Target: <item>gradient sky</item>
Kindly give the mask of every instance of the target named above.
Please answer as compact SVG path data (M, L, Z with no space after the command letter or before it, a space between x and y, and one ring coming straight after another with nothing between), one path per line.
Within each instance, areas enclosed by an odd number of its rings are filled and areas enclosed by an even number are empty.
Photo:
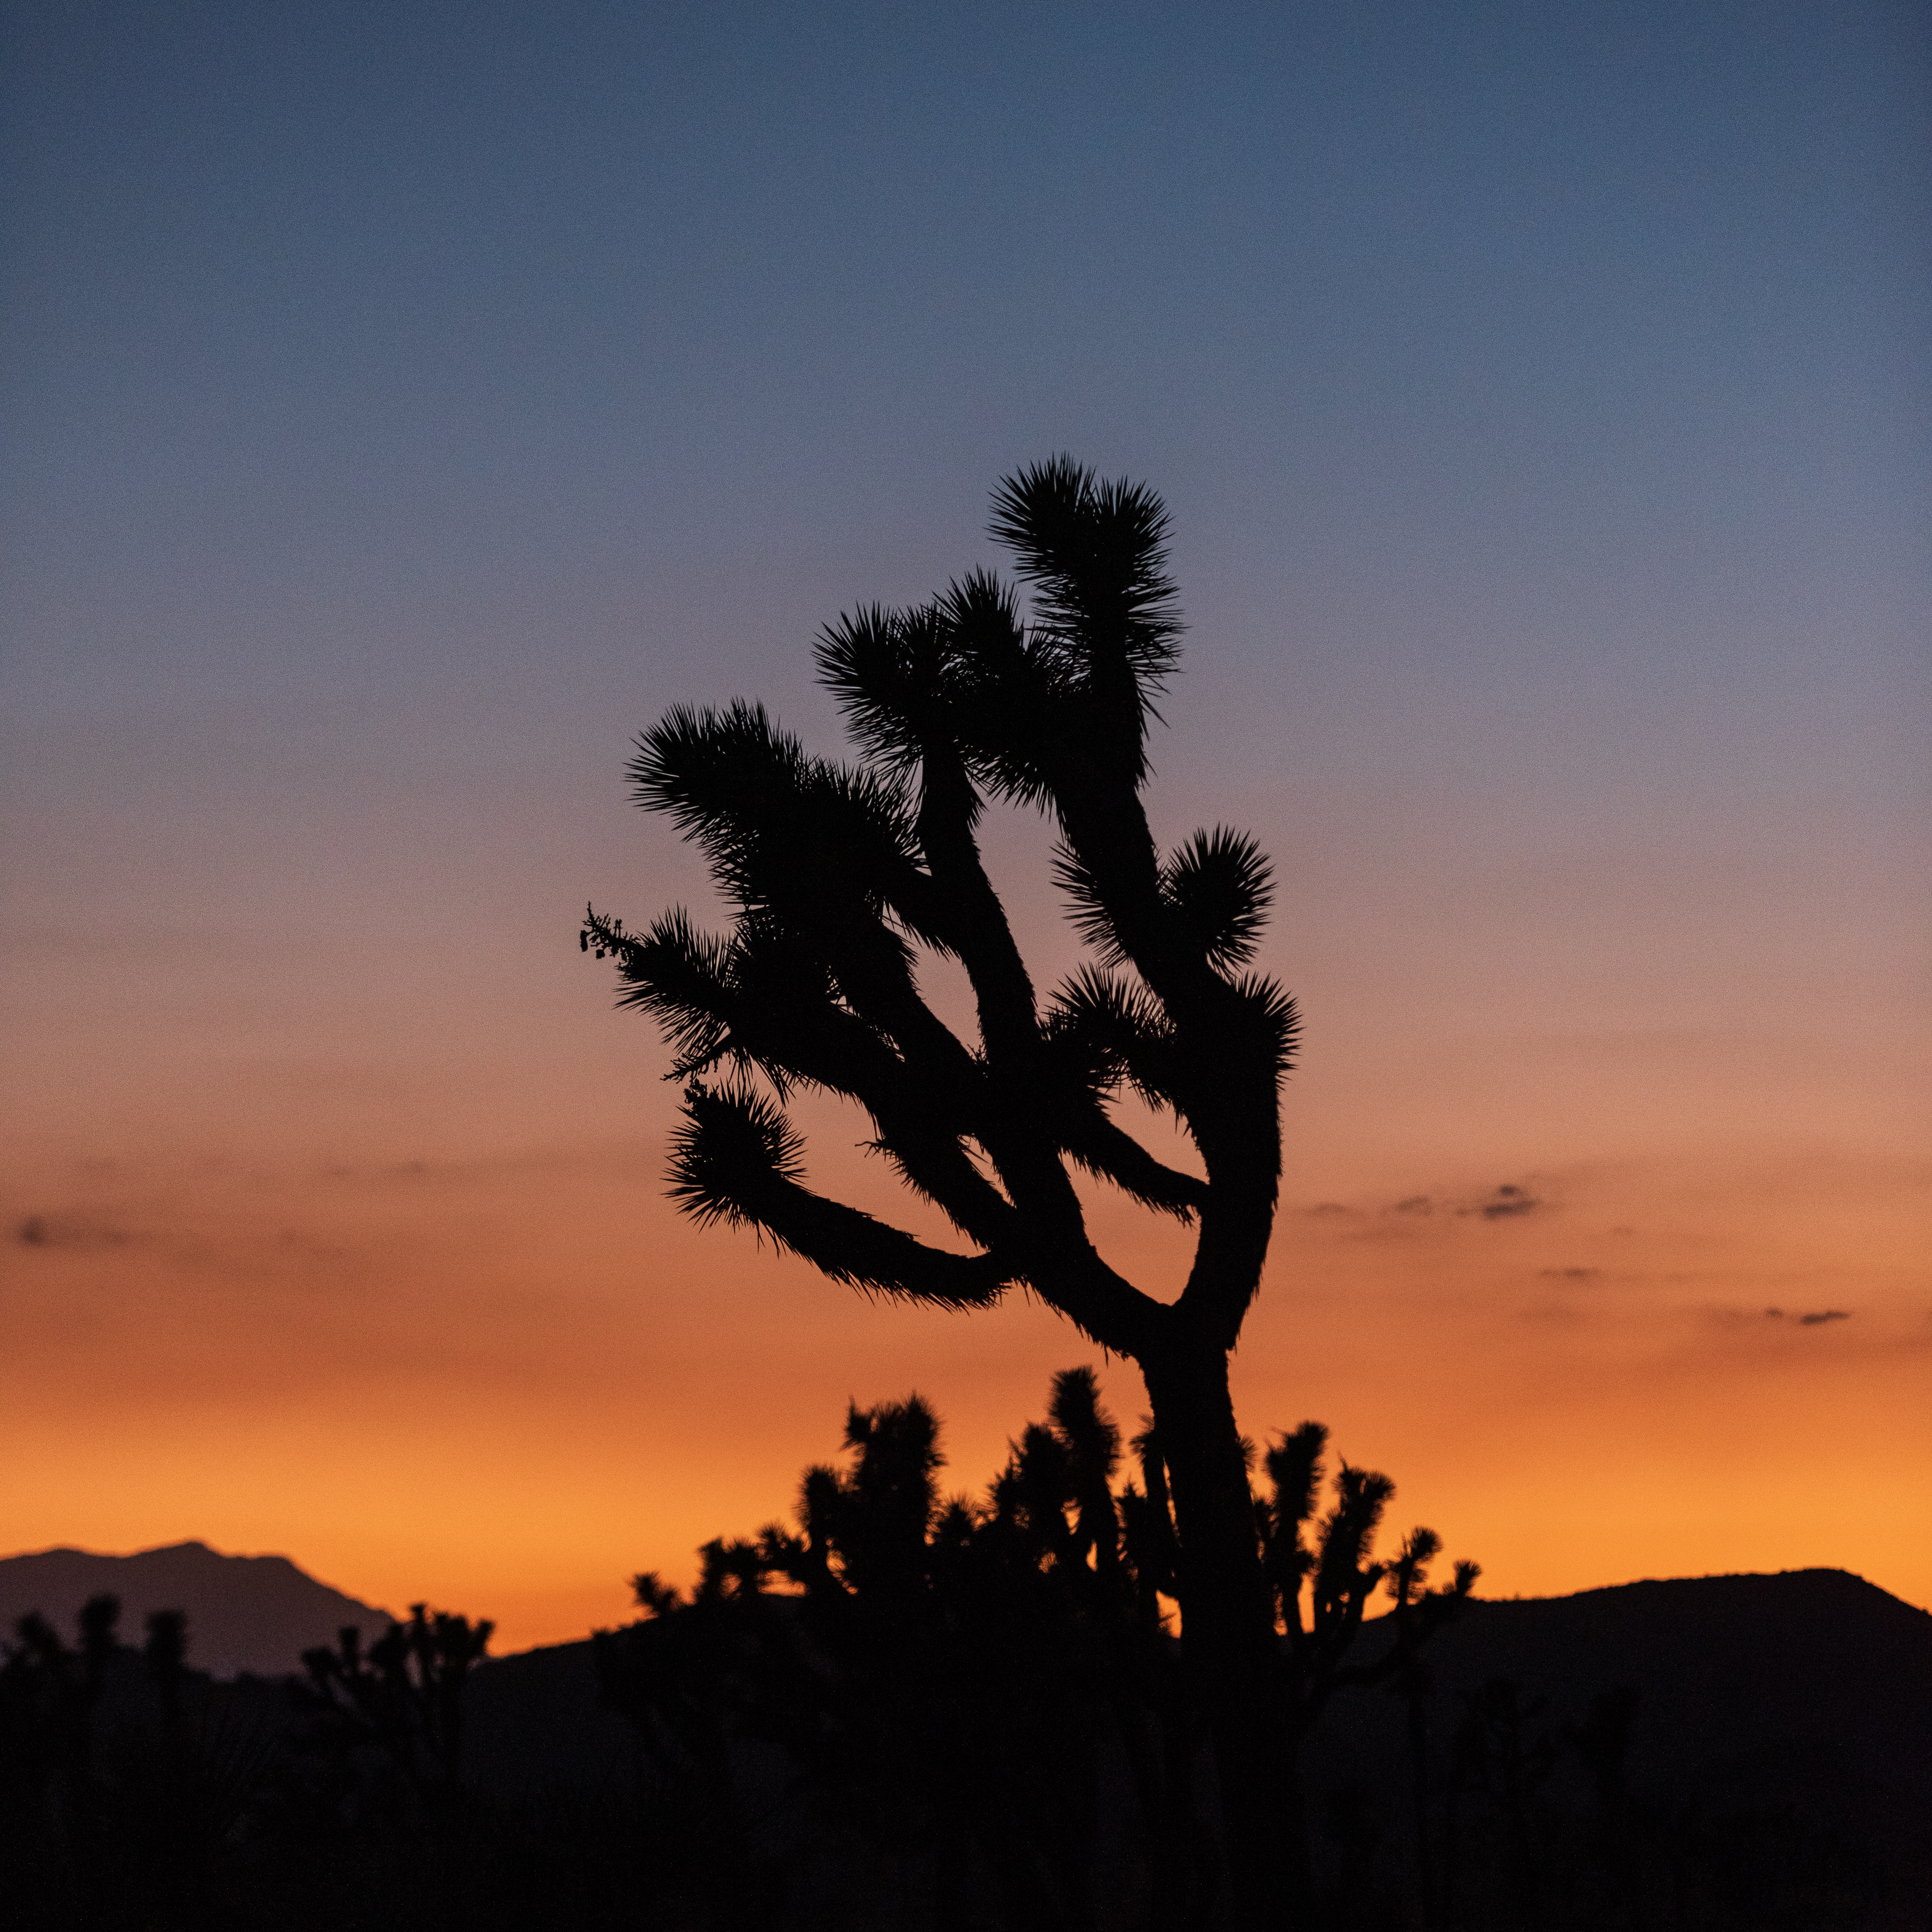
M584 900L635 919L706 891L688 854L623 798L628 740L670 703L760 696L823 750L838 734L808 665L817 626L860 602L915 600L979 562L994 481L1060 449L1164 494L1190 632L1150 800L1163 836L1224 820L1257 832L1281 880L1268 958L1304 1007L1282 1217L1235 1379L1252 1433L1319 1417L1500 1594L1555 1592L1647 1575L1838 1564L1932 1606L1932 1218L1928 1216L1928 349L1932 26L1911 4L1068 5L50 4L8 9L4 31L4 1139L0 1141L0 1550L177 1540L283 1552L363 1598L496 1615L512 1647L620 1619L634 1569L689 1575L697 1542L782 1514L802 1465L833 1452L845 1404L922 1391L944 1416L957 1486L982 1485L1080 1338L1029 1305L974 1318L871 1306L740 1238L681 1224L662 1201L666 1058L574 944ZM1036 822L1006 820L990 849L1043 976L1072 962ZM1172 1238L1096 1197L1102 1245L1152 1286L1174 1279ZM885 1198L850 1120L814 1112L816 1172L870 1204ZM1118 1363L1104 1379L1124 1418L1144 1398Z

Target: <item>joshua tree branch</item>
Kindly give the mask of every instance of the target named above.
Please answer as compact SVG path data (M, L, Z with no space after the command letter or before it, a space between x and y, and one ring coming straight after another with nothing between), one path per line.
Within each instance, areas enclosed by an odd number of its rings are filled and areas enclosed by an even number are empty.
M1210 1196L1208 1184L1197 1177L1162 1163L1095 1106L1091 1110L1072 1110L1060 1123L1058 1138L1068 1155L1090 1172L1110 1181L1145 1204L1189 1222L1205 1209Z
M733 1226L748 1222L836 1280L872 1291L958 1308L991 1306L1021 1274L992 1252L964 1256L930 1246L863 1212L814 1193L796 1179L800 1152L796 1138L778 1110L752 1094L694 1086L686 1092L686 1125L674 1144L671 1192L680 1205L702 1220L722 1220Z

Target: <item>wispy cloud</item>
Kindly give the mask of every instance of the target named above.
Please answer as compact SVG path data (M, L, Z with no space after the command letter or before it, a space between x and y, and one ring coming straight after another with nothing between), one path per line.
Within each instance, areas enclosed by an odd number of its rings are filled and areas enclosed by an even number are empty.
M1440 1218L1472 1219L1488 1222L1518 1219L1544 1210L1550 1204L1523 1184L1502 1183L1486 1195L1462 1198L1416 1192L1379 1204L1358 1205L1330 1198L1304 1206L1298 1211L1306 1216L1335 1220L1372 1218L1386 1222L1395 1220L1414 1224Z
M1486 1220L1494 1220L1522 1216L1534 1212L1545 1204L1522 1187L1512 1184L1499 1184L1491 1198L1471 1208L1457 1210L1463 1214L1477 1213Z
M136 1238L130 1230L99 1217L35 1213L27 1215L16 1225L14 1238L18 1244L32 1249L93 1250L122 1246Z

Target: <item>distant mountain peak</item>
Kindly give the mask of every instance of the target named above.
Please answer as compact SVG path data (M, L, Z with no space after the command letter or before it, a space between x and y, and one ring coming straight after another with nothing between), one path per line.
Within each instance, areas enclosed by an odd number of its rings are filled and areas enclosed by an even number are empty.
M230 1556L193 1539L123 1556L100 1554L66 1546L0 1558L0 1629L10 1630L21 1616L38 1611L64 1634L71 1634L80 1606L90 1597L109 1593L121 1599L123 1640L139 1641L146 1617L157 1610L181 1610L188 1614L189 1664L222 1678L247 1673L274 1676L299 1670L304 1650L334 1642L340 1628L353 1624L374 1637L392 1620L390 1612L344 1593L309 1575L284 1555Z

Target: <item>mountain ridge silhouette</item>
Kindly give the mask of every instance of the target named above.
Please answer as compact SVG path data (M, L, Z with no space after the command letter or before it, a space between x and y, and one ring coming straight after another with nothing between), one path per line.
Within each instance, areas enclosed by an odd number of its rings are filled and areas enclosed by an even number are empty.
M194 1539L124 1555L98 1553L66 1545L0 1558L0 1631L9 1632L20 1616L38 1611L62 1631L70 1630L81 1605L93 1595L112 1594L121 1600L122 1630L137 1634L147 1616L157 1610L184 1610L188 1618L188 1660L192 1666L220 1678L248 1674L277 1677L298 1670L304 1649L333 1643L340 1629L352 1623L374 1638L392 1621L392 1614L314 1578L284 1554L231 1555Z

